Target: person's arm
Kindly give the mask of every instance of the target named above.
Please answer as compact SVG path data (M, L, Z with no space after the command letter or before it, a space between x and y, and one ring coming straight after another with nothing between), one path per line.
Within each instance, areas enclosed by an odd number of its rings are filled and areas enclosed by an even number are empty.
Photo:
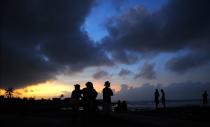
M110 89L111 96L113 96L113 91Z
M96 90L94 89L95 98L96 98L98 94Z
M71 96L72 99L73 97L74 91L72 91Z

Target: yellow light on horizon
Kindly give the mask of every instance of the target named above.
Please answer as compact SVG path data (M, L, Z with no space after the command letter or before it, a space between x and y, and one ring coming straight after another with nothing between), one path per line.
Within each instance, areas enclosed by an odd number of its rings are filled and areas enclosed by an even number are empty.
M55 80L51 80L43 83L40 83L24 87L25 88L14 89L13 95L15 96L13 97L18 97L23 98L25 97L30 98L30 97L38 99L44 98L46 99L54 97L60 97L61 93L62 95L63 93L64 97L70 97L72 90L73 92L74 86L75 85L71 84L63 83L63 82ZM104 87L104 82L100 80L98 80L93 82L94 87L98 93L102 93L102 91ZM115 91L119 91L120 89L120 85L113 83L112 85L111 83L111 88ZM77 83L81 85L81 89L83 89L85 87L85 83ZM2 89L1 95L3 95L5 94L5 90Z
M31 85L23 88L17 89L13 92L20 96L21 97L26 97L41 98L45 98L58 97L62 94L65 94L63 95L68 96L69 93L73 90L73 86L68 84L66 84L56 81L47 81L44 83L40 83L35 85Z

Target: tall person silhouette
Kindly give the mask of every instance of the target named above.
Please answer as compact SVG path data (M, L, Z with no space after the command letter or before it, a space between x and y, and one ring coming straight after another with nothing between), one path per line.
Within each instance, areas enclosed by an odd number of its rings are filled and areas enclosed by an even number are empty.
M75 88L72 92L71 97L71 101L73 110L79 110L80 105L81 95L80 85L78 84L74 85Z
M95 112L96 110L96 98L98 94L96 90L94 88L92 82L87 82L86 84L86 88L83 88L82 92L83 96L84 111L85 110L88 112Z
M206 105L208 104L208 96L207 91L204 91L203 95L202 93L203 99L203 104Z
M82 97L81 94L80 86L81 85L77 84L73 86L76 88L72 91L71 98L71 104L73 111L73 115L72 122L75 123L77 122L75 121L78 121L79 116L79 112L81 97Z
M110 87L110 82L108 81L107 80L104 84L105 88L103 90L103 111L106 113L108 113L112 111L111 100L111 96L113 96L113 93Z
M83 99L82 97L84 111L85 115L84 113L84 124L87 124L95 119L95 115L97 107L96 102L96 98L98 94L96 90L94 88L92 82L88 82L84 85L86 85L86 88L83 88L82 91Z
M160 94L159 93L158 89L156 89L154 94L155 98L155 103L156 109L158 109L159 99Z
M163 89L161 89L161 93L162 97L161 95L161 101L164 108L166 107L166 103L165 100L166 102L165 97L165 93Z

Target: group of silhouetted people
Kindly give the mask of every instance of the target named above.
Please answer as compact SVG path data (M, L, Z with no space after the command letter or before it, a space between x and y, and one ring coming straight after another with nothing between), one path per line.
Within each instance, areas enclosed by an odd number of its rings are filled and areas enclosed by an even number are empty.
M80 89L80 85L78 84L74 85L75 87L76 88L72 91L71 98L72 109L75 111L78 111L81 105L82 107L83 105L84 111L86 111L88 113L93 113L97 111L98 110L96 100L98 94L96 90L94 89L93 84L92 82L87 82L85 85L87 86L81 90ZM112 96L113 96L113 92L110 87L110 82L108 81L107 80L104 84L105 87L104 88L102 92L103 92L103 111L107 113L112 111L111 95Z
M84 117L85 122L87 122L89 118L91 118L93 117L95 112L96 112L97 108L96 98L98 94L96 90L94 88L92 82L87 82L85 85L87 86L81 90L80 89L80 85L78 84L74 85L75 89L72 91L71 98L71 104L73 111L73 118L72 120L74 124L77 121L79 112L78 112L80 107L82 106L85 112Z
M93 84L92 82L87 82L85 85L87 86L81 90L80 89L80 85L78 84L74 85L75 87L76 88L72 91L71 98L72 109L75 111L78 111L81 105L87 113L93 113L97 111L98 109L97 105L96 100L98 94L96 90L94 89ZM113 96L113 92L110 87L110 82L108 81L107 80L104 84L105 88L104 86L102 93L103 93L103 112L108 113L112 111L112 104L111 97ZM161 93L160 94L158 89L156 89L154 93L154 100L156 109L160 108L159 107L159 104L161 101L163 108L166 108L166 100L165 93L163 89L160 90ZM121 102L120 99L117 104L117 108L116 106L115 109L116 112L127 111L127 105L126 101ZM203 95L202 93L203 100L203 104L206 105L208 104L208 96L207 91L204 91Z
M156 109L158 109L158 107L161 100L163 107L164 108L166 108L166 104L165 93L163 89L161 89L161 97L160 99L160 94L157 88L154 93L154 95L155 99L154 97L155 105ZM208 96L207 91L204 91L203 95L202 93L203 100L203 104L204 106L208 104Z
M119 100L118 99L117 105L114 110L116 111L114 112L126 112L128 110L127 107L127 103L124 99L122 102Z
M155 99L155 105L156 109L158 109L158 105L159 105L161 99L161 101L164 109L166 106L166 104L165 93L163 89L161 89L161 97L160 99L160 94L158 90L159 89L156 89L154 94L155 98L154 101Z
M87 82L85 85L87 86L81 90L80 89L80 85L78 84L74 85L75 87L76 88L72 91L71 98L71 102L72 108L74 111L78 111L81 105L82 105L85 111L90 112L95 112L97 108L96 103L96 98L98 94L96 90L94 88L92 82Z

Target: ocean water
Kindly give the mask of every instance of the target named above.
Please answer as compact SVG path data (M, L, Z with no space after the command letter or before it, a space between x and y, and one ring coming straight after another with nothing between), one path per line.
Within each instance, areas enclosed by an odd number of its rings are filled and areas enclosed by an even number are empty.
M155 109L155 105L154 101L127 101L127 104L128 110L134 111L141 110L150 110ZM202 106L202 100L167 100L166 103L166 107L175 107L190 106ZM162 104L160 101L159 106L160 108L164 106Z
M140 111L151 110L155 109L155 105L154 101L127 101L127 106L129 111ZM166 107L175 107L192 106L203 106L202 101L203 100L166 100ZM62 108L62 110L72 110L72 108L70 107L66 107ZM116 102L112 102L115 104L112 107L113 112L116 106L117 106ZM103 108L102 105L98 105L98 109L102 111ZM160 108L164 107L163 106L160 100L159 107ZM83 110L83 107L80 107L80 110ZM207 101L210 102L210 100ZM210 106L210 104L207 105Z

